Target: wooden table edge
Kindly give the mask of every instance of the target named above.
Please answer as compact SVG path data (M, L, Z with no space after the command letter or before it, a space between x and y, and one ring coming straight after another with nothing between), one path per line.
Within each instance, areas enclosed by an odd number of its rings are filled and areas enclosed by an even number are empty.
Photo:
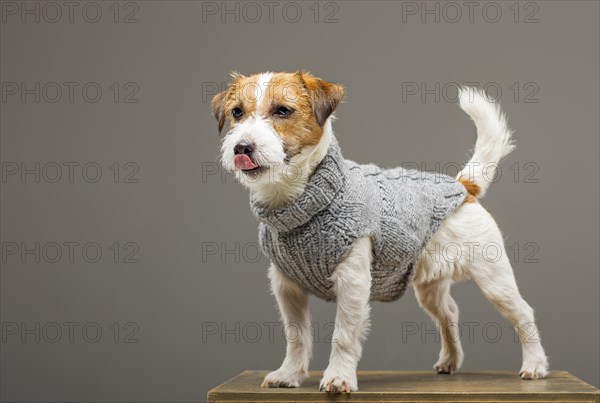
M587 386L592 390L575 392L569 391L555 391L542 393L532 392L501 393L495 392L466 392L462 391L452 392L419 392L405 391L401 393L407 398L398 397L397 392L379 392L373 391L363 392L359 391L354 393L351 401L359 402L365 399L371 399L377 395L381 396L382 401L394 401L390 398L395 398L399 401L410 401L416 397L424 401L429 398L436 400L441 399L445 401L483 401L495 401L499 398L508 401L514 401L506 399L527 399L527 401L547 401L578 402L582 401L600 403L600 391L592 385L582 380L566 370L557 370L550 373L576 381L582 386ZM329 395L315 390L309 392L310 396L295 394L290 395L283 389L270 392L262 395L259 391L247 392L222 391L220 389L230 382L245 375L254 375L267 374L269 370L246 370L207 391L207 399L208 403L219 402L236 402L249 401L257 401L264 402L275 401L284 398L299 402L340 401L348 399L343 395ZM358 376L367 374L388 373L401 375L403 373L420 373L427 374L431 371L373 370L358 371ZM514 373L517 378L517 372L508 370L469 370L460 374L475 374L484 372L493 373ZM310 376L321 376L323 371L310 371ZM522 382L536 382L535 380L527 381Z

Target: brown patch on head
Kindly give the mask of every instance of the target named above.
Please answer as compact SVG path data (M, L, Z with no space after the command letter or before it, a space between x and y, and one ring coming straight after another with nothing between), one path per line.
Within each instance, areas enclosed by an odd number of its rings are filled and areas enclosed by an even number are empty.
M312 99L308 90L305 86L300 75L292 73L277 73L272 76L265 93L266 99L261 99L259 112L264 117L272 120L273 127L283 141L286 155L290 158L299 153L304 147L317 145L322 135L322 129L313 112ZM292 112L287 116L278 116L278 110L282 107L286 108Z
M232 80L227 89L213 97L211 104L213 116L217 119L219 134L222 130L226 119L229 119L230 125L242 120L251 115L256 108L255 90L257 86L258 75L248 77L236 72L232 72L230 76ZM242 118L235 118L232 113L234 108L240 108L243 112Z
M322 126L326 120L333 112L342 99L345 93L344 88L342 85L325 81L318 78L307 72L299 71L298 74L309 92L312 100L312 106L315 117L319 125Z
M316 77L307 72L299 71L295 73L267 73L271 76L259 74L247 77L238 74L232 75L232 82L227 90L215 96L212 102L213 114L219 122L219 132L223 128L226 118L230 118L230 124L234 125L253 115L269 121L282 140L289 158L297 154L305 147L316 145L322 136L324 123L333 112L343 97L344 91L341 85L327 82ZM240 107L244 113L240 118L235 118L232 113L233 109ZM283 115L278 112L282 107L288 110L289 114Z
M480 186L476 183L475 182L463 177L462 177L457 180L464 186L468 193L467 197L465 198L465 202L476 202L478 197L481 192Z

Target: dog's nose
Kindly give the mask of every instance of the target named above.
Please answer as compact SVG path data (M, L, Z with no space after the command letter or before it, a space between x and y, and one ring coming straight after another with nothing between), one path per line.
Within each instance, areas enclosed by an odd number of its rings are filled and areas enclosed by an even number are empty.
M254 144L250 142L244 141L240 141L234 148L234 155L242 154L249 155L253 152L254 148Z

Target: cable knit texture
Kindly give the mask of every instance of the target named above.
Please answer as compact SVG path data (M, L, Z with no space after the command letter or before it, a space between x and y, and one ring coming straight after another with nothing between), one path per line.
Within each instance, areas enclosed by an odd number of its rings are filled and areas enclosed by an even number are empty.
M343 158L337 142L334 138L328 152L309 179L304 191L295 201L285 207L277 209L267 209L251 198L250 204L253 212L259 221L259 240L262 250L283 274L299 284L307 291L325 300L334 301L333 282L329 279L336 267L350 250L354 241L359 238L368 236L372 239L373 252L371 300L392 301L402 296L412 276L414 264L427 243L446 217L463 202L467 194L463 185L447 175L397 168L385 170L373 165L361 165Z

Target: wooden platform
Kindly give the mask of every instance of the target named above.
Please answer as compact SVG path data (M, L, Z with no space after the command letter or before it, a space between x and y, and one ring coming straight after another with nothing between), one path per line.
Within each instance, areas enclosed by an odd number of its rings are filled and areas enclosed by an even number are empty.
M506 371L458 372L452 375L438 375L431 371L359 371L358 376L360 391L348 394L329 395L318 390L319 383L322 372L313 372L300 388L283 389L259 387L267 371L246 371L208 392L208 402L393 402L459 402L506 402L600 402L600 391L565 371L552 371L547 379L526 381L519 379L516 372Z

